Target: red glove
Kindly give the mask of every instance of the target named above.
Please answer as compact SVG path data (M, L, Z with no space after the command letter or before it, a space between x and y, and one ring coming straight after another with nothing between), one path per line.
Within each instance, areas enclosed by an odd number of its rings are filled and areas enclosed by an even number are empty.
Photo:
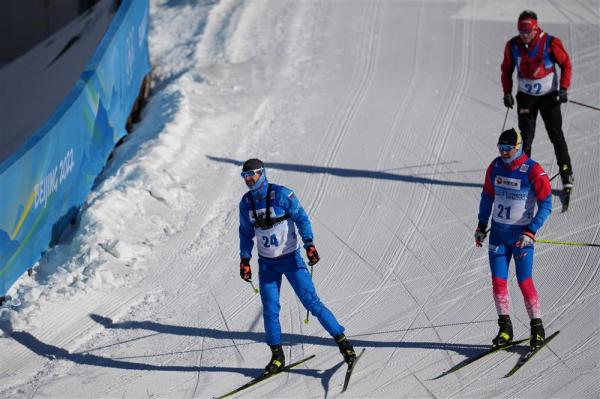
M251 268L249 263L250 259L246 258L242 258L240 262L240 277L247 282L251 282L252 277Z
M308 264L311 266L315 265L320 259L320 258L315 246L311 244L307 248L306 246L306 251L307 257L309 261Z

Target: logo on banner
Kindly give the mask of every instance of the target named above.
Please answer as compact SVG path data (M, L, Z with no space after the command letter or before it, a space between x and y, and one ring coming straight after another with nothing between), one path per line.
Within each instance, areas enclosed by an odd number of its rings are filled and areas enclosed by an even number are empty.
M520 190L521 186L521 180L502 176L496 176L495 183L496 186L510 189L519 190Z

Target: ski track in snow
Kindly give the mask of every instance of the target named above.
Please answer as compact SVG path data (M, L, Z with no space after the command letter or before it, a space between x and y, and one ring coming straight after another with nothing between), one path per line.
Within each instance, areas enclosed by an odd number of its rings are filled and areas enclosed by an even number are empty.
M600 252L595 248L536 244L535 280L541 299L547 333L560 328L562 334L514 377L502 379L523 352L519 347L491 356L436 381L432 378L486 347L497 331L486 250L473 248L472 237L484 172L495 155L495 141L505 114L500 97L499 67L504 41L514 34L514 21L522 6L517 2L498 3L494 10L479 1L424 1L294 2L227 0L152 0L150 40L155 80L152 98L137 129L118 150L83 210L80 223L36 265L35 279L22 278L13 289L11 303L0 310L0 326L8 333L1 339L0 398L63 397L67 391L74 397L214 397L259 374L269 355L263 335L260 297L238 277L237 205L245 189L238 176L241 162L256 155L267 162L269 180L294 188L310 215L322 260L313 270L319 296L344 325L356 348L368 348L353 376L349 396L362 397L598 397ZM345 367L334 343L314 318L305 325L305 311L286 282L282 285L281 320L287 360L315 354L315 360L247 391L240 397L339 397ZM564 129L575 168L576 190L568 214L560 214L560 199L554 195L554 213L537 236L554 240L593 242L600 241L600 135L600 114L571 103L563 107ZM575 65L570 97L595 105L600 95L600 50L598 46L600 3L592 0L575 3L535 3L543 27L563 39ZM557 171L552 148L539 119L533 153L551 177ZM516 338L527 336L530 327L514 275L509 281ZM516 123L516 114L510 111L507 127Z

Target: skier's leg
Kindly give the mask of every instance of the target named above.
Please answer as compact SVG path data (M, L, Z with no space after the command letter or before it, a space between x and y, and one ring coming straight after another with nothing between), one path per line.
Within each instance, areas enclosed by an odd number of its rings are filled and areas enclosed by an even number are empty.
M266 335L267 344L270 346L281 345L281 327L279 319L280 307L280 291L282 274L270 265L271 260L267 260L263 258L259 258L259 284L261 299L263 307L263 318Z
M528 155L526 156L531 157L531 152L532 144L534 139L538 109L535 98L520 92L518 92L516 97L517 101L518 125L522 135L523 143L523 151Z
M533 282L532 276L534 253L534 246L526 246L528 247L520 248L514 247L513 250L514 255L517 280L524 299L525 306L530 319L537 319L541 318L541 312L539 299L537 291Z
M328 333L333 337L337 337L344 333L344 327L340 325L331 311L323 304L318 296L309 272L301 256L299 251L296 251L296 255L286 269L285 275L293 288L296 294L306 309L310 311L319 321Z
M510 315L510 299L507 286L509 263L511 256L511 249L505 245L502 240L502 234L492 228L489 240L489 260L492 277L493 296L498 316Z
M530 340L530 345L532 349L537 348L543 345L545 338L545 333L543 323L541 319L541 312L538 294L533 282L532 275L534 252L534 246L514 249L517 279L522 293L527 311L530 318L531 333Z
M563 185L572 185L573 181L572 176L573 174L572 167L567 145L562 128L562 116L560 107L560 103L556 102L553 96L549 97L545 96L540 105L540 113L546 128L550 140L553 145Z

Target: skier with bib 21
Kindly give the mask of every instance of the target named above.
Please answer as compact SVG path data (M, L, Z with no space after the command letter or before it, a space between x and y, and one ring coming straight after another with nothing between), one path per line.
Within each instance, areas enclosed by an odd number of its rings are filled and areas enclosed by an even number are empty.
M530 320L531 334L530 343L532 350L543 345L545 337L538 294L533 282L533 267L535 234L542 226L552 211L552 197L549 179L543 168L524 153L522 137L518 129L514 128L502 132L497 145L500 155L487 167L479 208L478 225L474 234L476 246L480 248L487 234L487 225L491 213L492 216L488 252L492 278L493 296L498 316L499 332L493 340L493 346L504 346L513 340L513 331L510 315L510 303L507 285L510 259L514 259L517 279Z

